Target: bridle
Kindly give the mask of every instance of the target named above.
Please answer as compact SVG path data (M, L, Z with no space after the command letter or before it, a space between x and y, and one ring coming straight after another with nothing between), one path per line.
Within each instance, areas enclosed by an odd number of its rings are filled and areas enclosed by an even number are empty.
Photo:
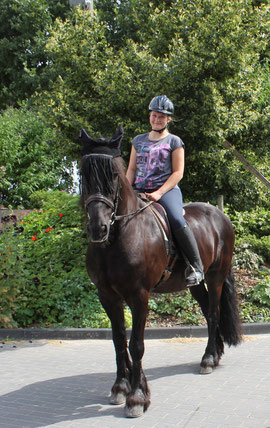
M119 176L117 176L117 185L115 194L113 200L111 200L105 196L100 193L97 193L89 196L86 200L84 204L85 210L87 210L88 205L92 202L101 202L103 203L112 209L112 212L109 224L110 224L110 226L114 224L115 220L117 220L122 216L117 216L116 213L118 208L120 196L121 183L120 182ZM106 239L108 238L107 236Z
M117 175L117 184L115 194L112 200L98 192L90 196L85 200L84 205L86 212L90 203L95 202L99 202L103 203L113 210L109 221L109 225L107 233L102 240L96 241L91 241L97 243L101 243L107 241L110 233L110 228L114 223L128 217L132 218L139 214L151 205L153 201L148 202L142 207L136 210L126 214L118 215L117 214L118 207L119 205L121 186L119 175Z

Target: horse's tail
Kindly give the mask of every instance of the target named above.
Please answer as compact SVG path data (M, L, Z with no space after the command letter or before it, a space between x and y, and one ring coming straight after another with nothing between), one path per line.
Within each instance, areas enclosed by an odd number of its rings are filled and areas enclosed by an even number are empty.
M225 343L226 343L230 346L232 345L237 346L242 340L240 315L239 317L238 301L236 293L234 278L231 267L224 282L223 287L221 298L220 311L220 321L219 325L221 334Z

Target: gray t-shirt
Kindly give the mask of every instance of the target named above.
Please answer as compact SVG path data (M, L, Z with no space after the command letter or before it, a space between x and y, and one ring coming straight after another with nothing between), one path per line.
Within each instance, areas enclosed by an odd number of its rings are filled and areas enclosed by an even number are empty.
M155 190L162 186L172 173L172 152L180 147L184 147L184 143L179 137L169 133L166 137L156 141L149 140L148 133L145 134L141 134L135 137L132 141L132 143L136 151L137 157L137 167L134 184L137 189Z

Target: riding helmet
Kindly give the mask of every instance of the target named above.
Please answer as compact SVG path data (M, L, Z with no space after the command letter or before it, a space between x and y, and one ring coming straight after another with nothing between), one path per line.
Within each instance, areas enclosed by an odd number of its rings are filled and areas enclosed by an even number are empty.
M149 105L149 111L155 111L169 115L172 115L174 112L174 106L171 100L165 95L160 95L162 96L157 96L152 99Z

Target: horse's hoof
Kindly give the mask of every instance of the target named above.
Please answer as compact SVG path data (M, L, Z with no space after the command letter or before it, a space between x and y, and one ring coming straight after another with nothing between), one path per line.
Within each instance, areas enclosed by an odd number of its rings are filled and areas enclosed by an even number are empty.
M109 403L113 405L120 405L125 403L126 401L126 396L123 392L119 392L116 394L111 394L110 398Z
M213 368L208 366L209 367L201 367L200 370L200 374L211 374L213 372Z
M136 405L132 407L125 407L125 416L128 418L136 418L142 416L144 411L144 406L142 405Z

